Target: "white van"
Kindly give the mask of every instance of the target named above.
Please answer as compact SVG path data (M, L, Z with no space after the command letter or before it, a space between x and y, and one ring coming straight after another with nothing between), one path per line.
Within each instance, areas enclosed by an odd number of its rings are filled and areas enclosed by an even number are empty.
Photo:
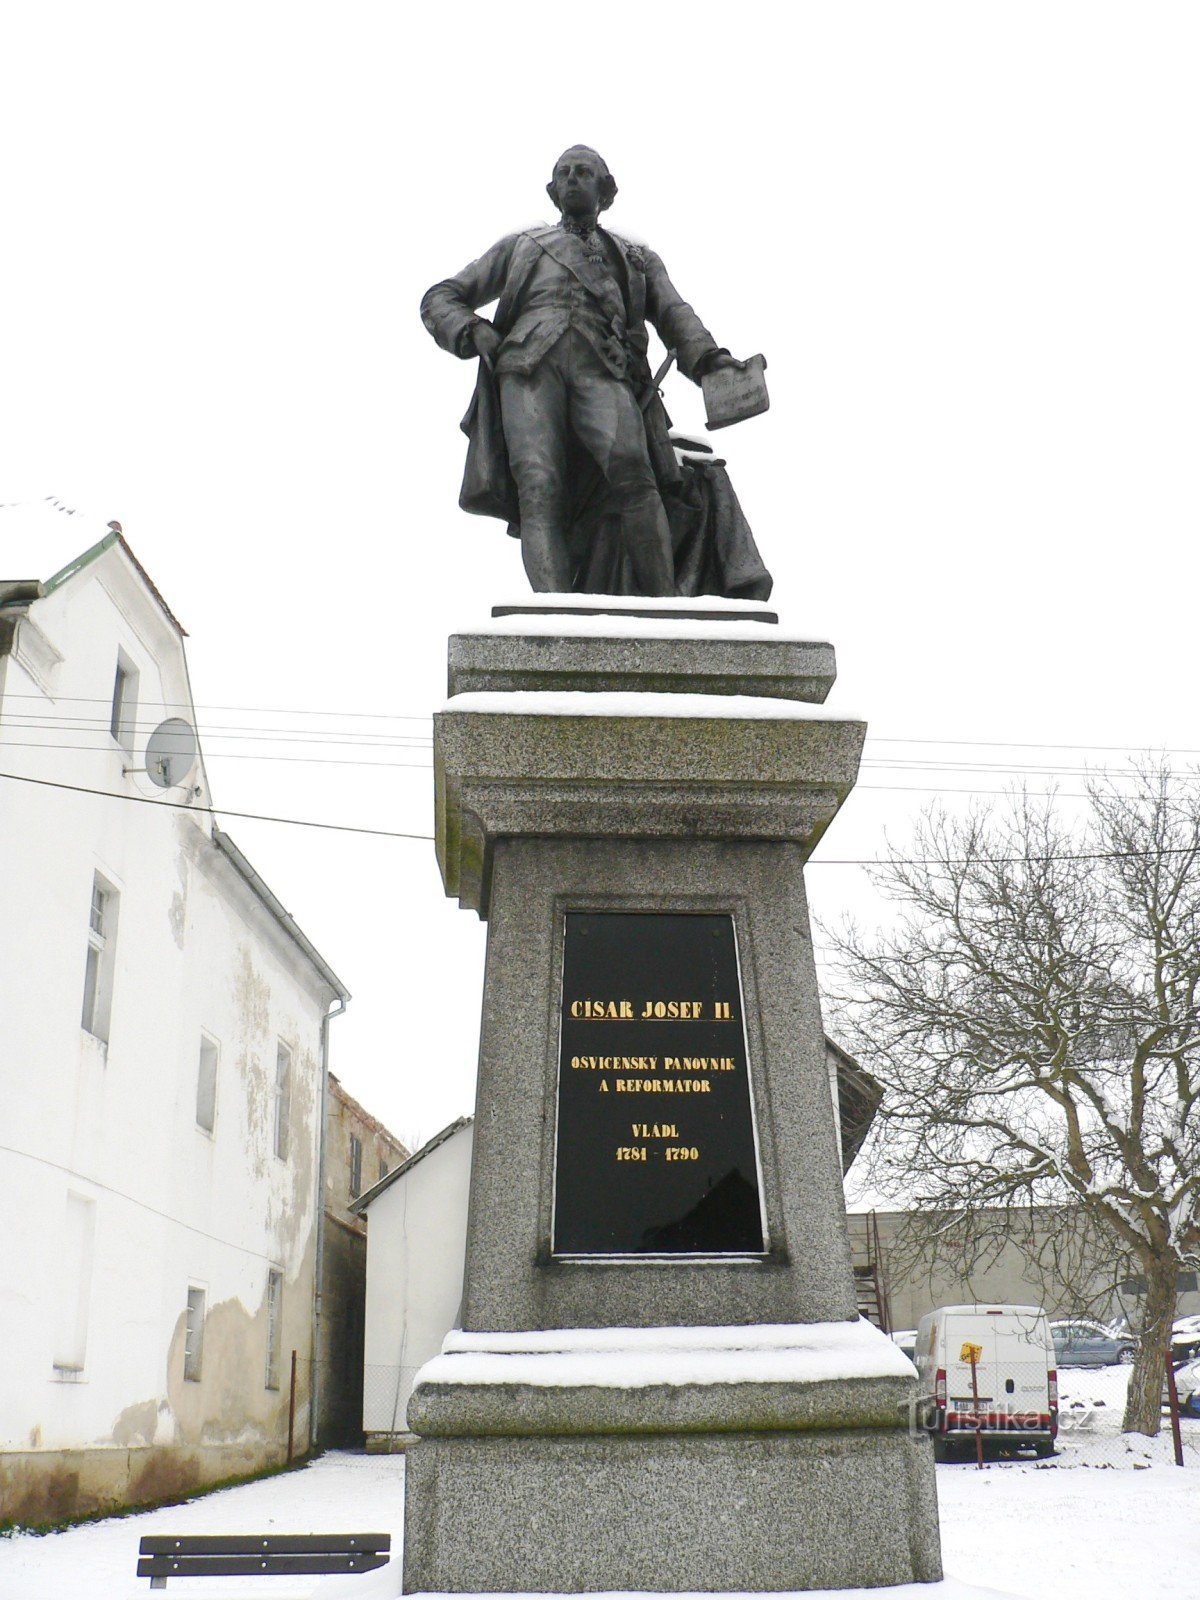
M942 1306L920 1319L914 1358L919 1377L920 1418L933 1435L935 1459L945 1460L974 1446L977 1422L986 1444L1032 1448L1040 1457L1052 1454L1058 1421L1058 1389L1053 1342L1045 1313L1041 1307L977 1304ZM975 1358L978 1412L972 1384L971 1355Z

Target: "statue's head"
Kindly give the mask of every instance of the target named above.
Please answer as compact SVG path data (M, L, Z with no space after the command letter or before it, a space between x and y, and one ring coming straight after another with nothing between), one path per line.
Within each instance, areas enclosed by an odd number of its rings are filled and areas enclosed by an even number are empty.
M617 193L617 186L603 158L592 148L577 144L564 151L555 164L547 192L562 214L573 216L593 215L610 208Z

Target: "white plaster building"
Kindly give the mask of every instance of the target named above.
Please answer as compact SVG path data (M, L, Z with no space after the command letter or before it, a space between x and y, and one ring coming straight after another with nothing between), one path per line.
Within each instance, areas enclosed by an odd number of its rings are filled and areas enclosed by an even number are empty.
M472 1118L459 1118L355 1201L351 1209L368 1218L364 1351L363 1424L368 1449L386 1450L406 1442L406 1406L419 1368L440 1351L445 1334L458 1323L462 1296L473 1128Z
M51 1520L113 1503L150 1499L279 1460L287 1444L290 1351L298 1351L301 1385L296 1447L309 1444L309 1372L319 1371L316 1284L329 1019L348 999L344 986L214 819L202 758L176 787L160 788L144 770L148 732L168 716L194 721L181 628L114 524L97 523L53 503L0 509L0 625L0 1393L0 1519Z

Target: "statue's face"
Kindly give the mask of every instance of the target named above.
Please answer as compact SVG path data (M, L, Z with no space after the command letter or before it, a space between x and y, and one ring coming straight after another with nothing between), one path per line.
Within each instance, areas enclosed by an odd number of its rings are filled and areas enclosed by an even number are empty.
M561 212L574 217L598 213L600 208L602 169L590 153L583 151L567 151L559 160L554 170L553 187L555 200Z

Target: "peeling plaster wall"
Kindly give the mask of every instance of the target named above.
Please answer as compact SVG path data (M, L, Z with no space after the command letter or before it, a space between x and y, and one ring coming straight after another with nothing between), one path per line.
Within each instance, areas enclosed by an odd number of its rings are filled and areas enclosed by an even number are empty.
M360 1194L373 1186L381 1175L381 1165L391 1172L411 1154L393 1134L361 1106L331 1073L327 1103L326 1168L324 1258L322 1266L323 1348L319 1440L322 1445L359 1446L362 1442L362 1430L367 1218L351 1211L351 1135L359 1139L362 1151Z
M149 1498L278 1460L286 1446L289 1353L298 1350L301 1376L297 1440L305 1446L315 1258L321 1019L335 995L214 844L206 816L13 783L0 786L0 1097L3 1125L0 1178L6 1225L0 1232L0 1519L49 1520L121 1501ZM143 775L122 776L123 766L145 766L144 739L153 723L191 703L181 642L116 546L31 608L39 627L61 655L47 694L8 656L0 712L0 761L7 770L127 794L163 795ZM120 894L110 1033L107 1046L80 1028L90 898L97 870ZM56 1340L77 1295L65 1221L69 1194L90 1202L94 1227L84 1366L76 1372L55 1368ZM132 760L107 732L118 645L139 670L139 736ZM20 748L20 717L94 717L95 731L70 739L88 750ZM207 1310L199 1382L183 1378L184 1315L189 1285L204 1290ZM202 1031L219 1047L213 1134L196 1125L196 1091ZM272 1266L283 1274L279 1388L266 1388L267 1277ZM274 1155L275 1069L279 1041L292 1051L288 1159Z

